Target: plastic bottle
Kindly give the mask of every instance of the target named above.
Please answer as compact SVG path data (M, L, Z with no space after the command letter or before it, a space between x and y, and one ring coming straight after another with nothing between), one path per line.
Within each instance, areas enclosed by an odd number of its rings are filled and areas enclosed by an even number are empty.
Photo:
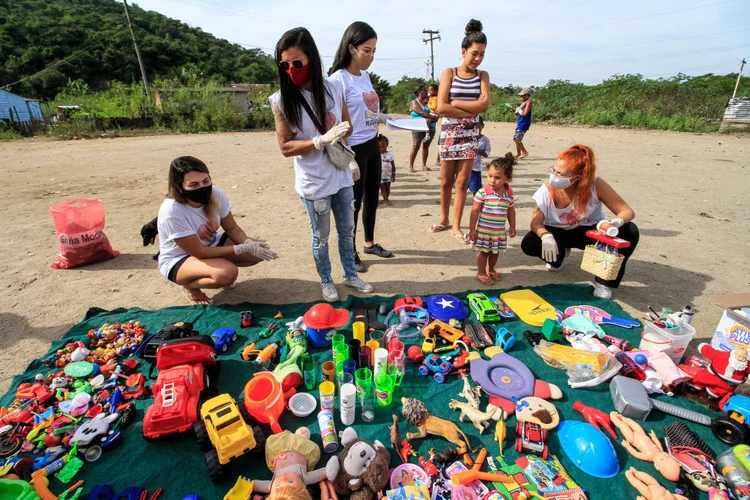
M749 499L746 495L739 494L738 489L742 487L750 487L750 472L743 467L735 455L734 448L726 451L717 457L716 463L718 472L725 477L727 484L733 491L736 497L742 500Z

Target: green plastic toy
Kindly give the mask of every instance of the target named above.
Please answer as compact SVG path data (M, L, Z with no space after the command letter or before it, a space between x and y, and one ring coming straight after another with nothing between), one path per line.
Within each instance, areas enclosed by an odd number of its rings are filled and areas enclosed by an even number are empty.
M544 336L548 341L552 341L559 340L563 339L563 333L562 326L555 320L547 318L544 322L542 328L542 332Z

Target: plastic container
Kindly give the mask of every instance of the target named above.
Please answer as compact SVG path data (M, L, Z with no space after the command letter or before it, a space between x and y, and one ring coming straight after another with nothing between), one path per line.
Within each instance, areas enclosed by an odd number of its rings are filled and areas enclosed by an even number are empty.
M289 398L288 406L293 414L298 417L306 417L312 414L317 409L317 400L310 393L298 393Z
M337 438L333 414L331 411L320 411L317 417L324 451L327 453L333 453L338 449L339 445Z
M278 418L284 410L286 405L283 394L281 385L271 372L258 372L247 383L244 390L244 401L247 411L259 422L269 424L274 433L279 433L283 431L278 422Z
M678 327L670 329L664 329L659 327L648 321L644 321L645 327L641 334L641 341L639 345L639 350L647 351L652 354L656 354L660 352L665 352L672 360L675 364L679 364L684 354L687 347L696 334L695 328L684 322L680 322Z
M336 387L334 383L329 381L325 381L319 385L320 401L320 406L323 411L333 411L335 402L335 391Z

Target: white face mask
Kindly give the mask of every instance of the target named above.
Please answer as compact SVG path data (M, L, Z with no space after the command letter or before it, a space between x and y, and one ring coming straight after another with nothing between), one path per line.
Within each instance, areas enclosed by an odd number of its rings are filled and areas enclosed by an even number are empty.
M549 182L550 186L556 189L565 189L573 184L572 178L566 178L558 176L554 173L550 173L549 178Z

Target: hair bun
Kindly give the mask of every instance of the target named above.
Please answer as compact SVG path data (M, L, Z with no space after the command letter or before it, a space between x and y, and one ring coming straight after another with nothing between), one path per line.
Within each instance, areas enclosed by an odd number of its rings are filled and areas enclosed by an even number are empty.
M465 35L467 36L475 32L483 32L483 26L480 21L475 19L471 19L467 24L465 30Z

